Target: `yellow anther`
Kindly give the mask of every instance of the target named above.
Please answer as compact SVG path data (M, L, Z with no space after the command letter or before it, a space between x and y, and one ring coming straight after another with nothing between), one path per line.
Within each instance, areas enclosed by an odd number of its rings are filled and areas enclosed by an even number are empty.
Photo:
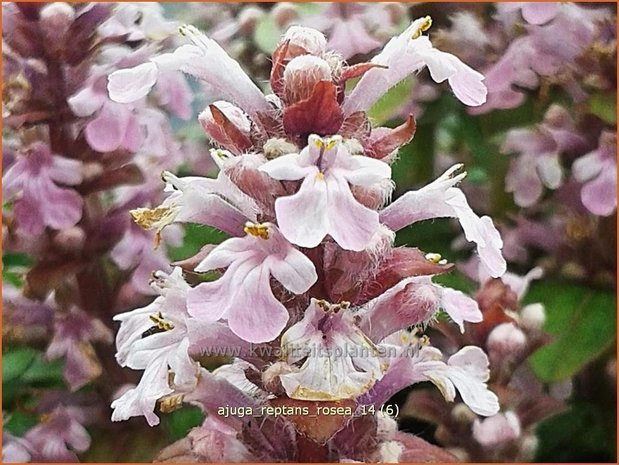
M171 395L164 397L159 400L159 408L160 412L165 413L169 413L177 410L182 407L183 402L184 398L184 394L174 394L176 395Z
M145 208L138 208L130 211L130 215L131 215L135 223L141 227L148 230L153 228L155 224L166 218L171 212L171 209L168 207L158 207L153 209Z
M246 234L261 238L265 240L269 239L269 232L267 224L253 223L249 222L245 224L244 230Z
M324 173L323 173L320 171L316 173L316 179L319 180L323 181L324 179Z
M320 149L324 148L324 141L322 139L318 138L314 140L314 143L318 149Z
M161 312L157 312L157 313L149 316L150 320L154 323L157 328L163 331L168 331L174 329L174 326L172 322L166 321Z
M425 259L433 263L438 264L442 261L442 257L440 254L436 253L429 253L425 255Z
M418 343L419 343L420 346L426 346L430 344L430 338L426 335L422 335L419 339Z
M338 142L340 140L336 139L330 139L326 146L327 151L328 150L330 150L334 148Z
M432 25L432 18L429 16L427 16L421 20L420 24L417 29L413 32L411 39L415 39L419 38L422 34L424 32L428 30Z

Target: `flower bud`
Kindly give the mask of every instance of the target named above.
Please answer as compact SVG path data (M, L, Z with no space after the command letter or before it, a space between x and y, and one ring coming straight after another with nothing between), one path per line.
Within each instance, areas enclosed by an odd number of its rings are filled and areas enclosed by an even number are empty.
M301 50L302 50L309 54L317 56L322 54L326 49L327 41L324 35L320 31L310 28L298 26L291 26L286 32L281 42L289 41L289 50L288 57L291 58L302 55Z
M498 357L498 358L516 355L524 349L527 343L527 338L523 331L517 327L512 323L502 323L494 328L490 333L487 340L487 347L490 353L491 357Z
M264 11L260 8L253 6L247 6L240 11L238 15L238 19L240 31L244 34L251 34L254 30L258 22L264 15Z
M56 29L62 31L66 31L75 18L75 10L69 3L61 2L54 2L43 7L40 12L40 19L42 27L50 29Z
M502 444L517 439L521 436L521 427L519 417L513 412L509 411L504 413L499 413L491 417L488 417L482 420L476 420L473 425L473 438L484 447L491 447Z
M538 449L539 441L535 434L528 434L522 438L520 445L520 452L519 457L515 460L526 462L530 462L534 460L536 454Z
M76 253L83 249L86 238L86 234L82 228L75 226L60 231L54 236L53 241L54 245L63 252L72 253Z
M210 105L200 114L198 119L208 136L216 143L238 154L251 145L250 140L251 122L247 115L241 109L230 103L225 101L217 101Z
M543 304L539 303L533 303L535 304L530 304L523 307L520 313L520 323L523 328L530 331L538 331L542 330L545 320L545 310Z
M292 59L286 67L284 73L284 94L286 98L286 103L289 105L299 101L304 100L310 97L316 84L321 80L331 81L331 69L328 63L324 60L318 57L310 55L303 55Z
M291 2L279 2L273 7L271 11L271 15L276 24L282 29L293 21L298 18L298 14L295 5Z
M466 404L462 403L458 403L452 408L451 413L452 418L457 422L463 424L469 424L473 422L478 417Z

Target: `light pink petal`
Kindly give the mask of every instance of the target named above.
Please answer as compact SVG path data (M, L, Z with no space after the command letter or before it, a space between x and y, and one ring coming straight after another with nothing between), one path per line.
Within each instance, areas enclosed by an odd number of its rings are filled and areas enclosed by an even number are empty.
M52 157L52 163L48 170L49 175L55 182L71 186L80 184L82 182L83 178L82 170L83 166L81 161L57 156Z
M523 155L512 161L509 172L506 177L506 192L514 192L514 199L517 205L526 208L532 206L539 200L543 193L543 187L540 179L534 169L531 169L535 162L529 155Z
M365 186L369 186L391 178L391 168L387 163L370 157L358 155L349 156L349 170L342 170L343 177L349 182L354 185Z
M586 208L594 214L602 216L609 216L616 210L617 204L617 179L616 168L613 164L606 169L595 179L584 185L581 192L581 199Z
M369 35L363 22L358 18L347 19L335 21L334 25L329 34L329 41L326 47L330 50L334 50L340 53L345 60L357 54L364 54L369 53L383 44Z
M499 446L508 442L519 438L521 434L521 427L519 419L515 413L509 411L504 413L500 413L482 420L477 419L474 421L472 430L474 439L485 447L494 447Z
M88 86L83 89L66 100L75 115L81 117L85 117L91 115L101 108L101 107L107 99L105 93L97 91L92 86Z
M72 190L58 188L49 180L44 183L41 192L42 196L39 200L41 203L41 211L45 224L55 229L62 229L73 226L78 223L82 216L82 199L78 193Z
M580 182L588 181L598 175L602 170L604 165L601 162L598 151L594 151L577 159L572 166L572 172L575 179Z
M263 266L270 268L270 274L287 289L296 294L303 294L318 280L315 268L311 260L301 252L290 246L283 258L280 258L275 255L269 256Z
M270 161L259 167L259 170L266 173L273 178L279 180L297 180L318 172L318 168L314 166L301 166L299 163L300 154L289 154L281 156Z
M85 130L86 139L89 145L95 150L99 152L109 152L118 149L124 142L127 129L130 122L131 115L131 111L123 105L108 101L103 106L96 118L89 122Z
M253 241L247 237L235 238L228 239L219 245L213 250L209 254L205 259L196 266L195 271L200 272L204 272L220 268L225 268L235 261L245 259L248 253L251 255L256 254L252 248L254 245Z
M441 307L447 312L450 317L460 328L461 332L464 332L464 321L471 322L480 322L483 320L483 316L476 301L459 291L448 288L441 288Z
M187 311L192 317L205 322L214 322L222 318L227 310L231 300L237 290L234 286L240 284L234 281L234 277L235 269L231 266L224 275L215 281L200 284L188 291L187 296Z
M164 72L159 75L156 87L160 103L169 108L179 119L188 120L192 115L192 104L193 94L190 87L185 78L182 74L173 72Z
M125 130L125 135L123 140L121 146L129 151L134 153L138 151L144 140L144 134L136 116L131 113L127 122L127 126Z
M147 62L133 68L117 70L108 77L108 90L110 98L116 102L121 103L130 103L146 96L150 91L157 81L158 74L159 74L157 66L151 62Z
M278 337L285 327L289 317L288 311L274 296L270 287L269 271L266 266L256 266L247 274L241 283L235 283L237 287L237 293L234 300L234 304L230 308L228 314L228 323L231 330L241 338L249 342L258 343L271 341Z
M378 213L360 204L353 196L349 186L344 178L329 175L326 179L328 192L328 207L327 211L329 226L329 233L342 248L349 250L360 251L365 249L380 226Z
M327 196L327 185L325 181L316 176L310 175L305 178L298 192L291 196L278 198L275 203L275 208L278 225L280 230L287 240L302 247L316 247L329 232L329 224L327 219L329 203Z
M538 174L544 185L551 189L557 189L562 183L562 178L563 174L559 159L559 153L554 153L552 154L546 154L538 157L537 168Z
M554 18L559 11L560 5L559 3L549 2L531 2L522 4L522 16L529 24L538 25L544 24Z
M112 414L112 421L121 421L136 416L144 416L150 426L159 425L159 418L154 412L157 400L162 397L173 392L168 385L168 365L167 361L162 357L152 362L145 370L138 386L128 391L119 398L113 401L111 406L114 410Z

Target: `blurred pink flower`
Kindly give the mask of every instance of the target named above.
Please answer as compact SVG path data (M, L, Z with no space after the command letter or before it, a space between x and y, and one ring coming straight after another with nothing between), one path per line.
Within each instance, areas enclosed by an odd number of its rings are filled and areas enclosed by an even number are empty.
M3 175L3 198L5 202L14 202L14 213L19 228L25 233L31 235L41 234L46 226L56 229L68 228L77 224L82 216L82 198L76 191L59 186L73 186L82 183L82 165L80 161L62 157L52 154L46 144L37 142L26 149Z

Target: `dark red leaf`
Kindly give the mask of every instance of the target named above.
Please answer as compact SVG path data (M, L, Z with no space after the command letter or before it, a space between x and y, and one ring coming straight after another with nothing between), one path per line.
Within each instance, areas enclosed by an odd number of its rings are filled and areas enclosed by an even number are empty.
M249 138L244 134L241 131L237 126L232 123L222 111L214 105L208 105L215 122L222 131L222 134L228 141L217 141L233 152L239 154L251 148L253 145Z
M299 136L303 138L313 133L323 136L337 134L344 120L342 111L336 99L336 87L331 81L319 81L315 86L311 95L308 99L300 101L289 107L284 110L283 122L284 128L287 134L295 136Z
M387 66L368 62L360 63L344 68L340 77L340 83L344 84L347 80L361 76L371 69L376 68L381 68L385 69L388 68Z
M283 76L290 42L289 40L280 44L275 50L272 55L272 65L270 79L271 86L273 93L281 98L283 94L284 83L283 82Z
M385 157L401 146L409 142L414 136L416 129L416 122L414 116L410 114L405 123L393 129L390 129L386 134L375 140L371 140L368 150L368 154L374 158L381 159Z

